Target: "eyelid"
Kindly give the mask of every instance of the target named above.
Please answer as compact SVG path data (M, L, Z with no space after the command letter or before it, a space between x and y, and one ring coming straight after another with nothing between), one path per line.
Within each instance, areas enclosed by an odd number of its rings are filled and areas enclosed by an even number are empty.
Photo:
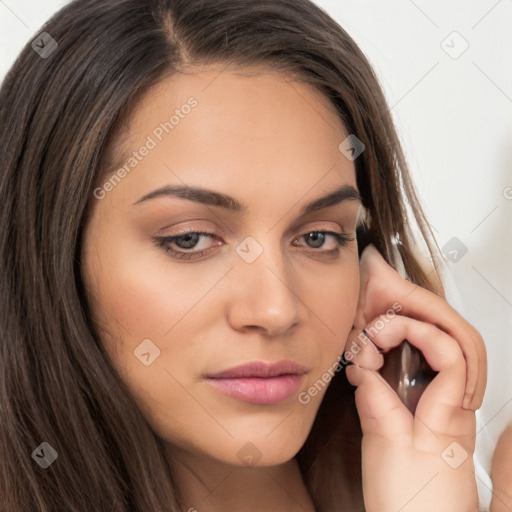
M193 223L187 225L182 228L178 227L186 221L181 222L176 225L168 225L160 229L156 234L157 236L170 237L179 236L183 234L202 232L221 237L225 236L225 230L217 227L215 223L204 220L206 221L188 221ZM333 228L343 230L343 229L338 222L324 220L311 220L312 226L307 225L310 223L305 222L300 226L293 226L284 233L285 236L297 236L296 233L299 232L302 234L308 233L314 231L325 231ZM165 234L166 230L174 230L169 234ZM234 231L230 230L230 234Z
M313 232L330 231L330 230L334 231L338 229L339 229L343 230L339 234L344 233L343 228L337 223L335 223L331 221L314 221L318 224L315 224L312 226L307 225L305 228L300 230L302 234ZM325 225L321 225L317 222L324 222L331 225L330 227L326 227ZM335 229L332 229L333 226L335 226Z
M215 228L213 223L209 222L205 223L213 226L211 228L205 227L204 222L202 225L192 224L188 224L182 228L179 228L180 223L177 228L175 225L167 226L163 228L157 232L157 236L166 237L171 237L178 236L190 233L198 233L198 232L211 234L212 235L218 236L218 229ZM173 229L172 233L168 235L163 233L167 230L171 230L169 229Z
M212 238L223 238L214 230L210 231L201 226L191 225L167 235L157 235L157 238L161 240L162 238L170 239L182 236L188 234L200 234L208 236ZM348 236L348 233L343 230L338 224L331 221L323 221L335 226L335 230L332 227L320 226L316 220L317 224L312 226L307 226L300 230L298 235L294 235L293 240L294 240L312 232L322 232L335 231L336 234L344 235ZM341 231L337 230L341 229Z
M175 239L189 234L193 234L212 239L219 237L214 233L198 230L190 226L189 228L181 232L166 236L154 236L153 240L157 247L170 254L171 258L177 261L182 260L188 261L201 260L203 256L216 248L220 244L216 244L205 249L188 250L184 249L172 249L171 245ZM318 226L312 226L293 238L293 242L301 239L305 236L312 233L320 233L331 237L335 239L336 247L333 249L309 248L308 252L315 257L339 258L340 250L356 239L355 235L351 237L348 233ZM306 250L308 246L304 246Z

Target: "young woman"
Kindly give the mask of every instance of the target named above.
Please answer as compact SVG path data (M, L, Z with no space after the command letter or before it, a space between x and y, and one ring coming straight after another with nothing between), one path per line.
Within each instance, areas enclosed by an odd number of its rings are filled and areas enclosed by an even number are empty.
M0 140L3 158L0 179L1 360L0 509L11 511L283 511L476 511L478 502L473 464L475 416L485 389L485 349L480 335L445 302L436 274L435 246L413 188L382 91L366 58L343 29L309 0L77 0L62 8L23 51L3 83L0 95ZM406 339L422 353L436 374L412 413L380 375L386 355ZM415 224L432 257L432 266L420 261L412 229ZM402 261L407 280L394 271Z

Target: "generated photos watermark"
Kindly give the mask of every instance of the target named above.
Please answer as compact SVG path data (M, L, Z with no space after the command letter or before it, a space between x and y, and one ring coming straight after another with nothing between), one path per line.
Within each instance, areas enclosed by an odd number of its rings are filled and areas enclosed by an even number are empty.
M311 402L311 398L317 396L329 383L336 373L344 369L353 359L370 341L367 336L372 337L382 331L389 322L402 310L402 306L399 302L395 302L391 308L387 309L373 325L360 333L355 340L352 340L350 347L346 350L344 354L340 355L334 364L326 371L305 391L298 394L298 399L301 404L306 405Z
M168 134L180 124L198 103L197 98L191 97L180 107L175 109L174 113L168 120L161 123L153 129L152 133L148 135L144 144L125 162L123 166L116 170L109 179L104 182L102 186L94 189L93 194L96 199L100 200L104 198L108 192L112 191L138 164L155 149L164 138Z

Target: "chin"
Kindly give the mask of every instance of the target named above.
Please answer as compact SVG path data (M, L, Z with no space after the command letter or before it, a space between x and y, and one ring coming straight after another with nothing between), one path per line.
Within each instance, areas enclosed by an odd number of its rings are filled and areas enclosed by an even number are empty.
M276 439L272 439L273 434L267 437L263 436L259 437L251 437L247 436L230 441L229 445L223 447L222 453L216 454L224 462L231 465L239 467L266 467L282 465L294 458L304 443L296 437L285 433L284 436L276 436ZM229 454L233 456L226 457Z

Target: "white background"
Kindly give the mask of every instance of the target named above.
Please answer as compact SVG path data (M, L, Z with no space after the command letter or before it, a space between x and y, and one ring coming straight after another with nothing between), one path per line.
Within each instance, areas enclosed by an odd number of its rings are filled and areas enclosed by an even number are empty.
M449 300L482 334L487 343L489 360L489 380L484 405L479 413L478 456L488 471L493 448L500 433L512 417L512 205L512 0L429 0L316 0L356 41L371 61L381 81L402 139L413 175L440 247L455 236L459 241L456 264L449 262ZM0 0L0 77L4 75L25 43L34 39L44 21L66 2L54 0ZM467 247L467 252L463 256L460 247ZM468 49L458 57L467 44Z

